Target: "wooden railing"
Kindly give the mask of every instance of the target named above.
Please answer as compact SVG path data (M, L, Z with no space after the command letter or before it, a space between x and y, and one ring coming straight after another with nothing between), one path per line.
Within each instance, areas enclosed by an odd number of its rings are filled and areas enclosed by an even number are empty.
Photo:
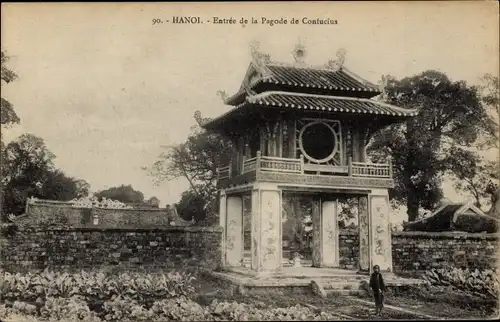
M231 177L231 166L225 166L227 167L218 168L217 171L218 175L218 179L226 179Z
M302 155L299 159L264 156L261 155L259 150L256 157L250 158L243 161L241 171L241 175L253 171L259 171L283 173L287 173L304 174L304 171L311 171L321 173L328 172L340 175L345 175L355 177L392 178L392 164L390 160L386 164L363 162L353 162L351 157L349 157L347 166L337 166L327 167L323 165L320 168L310 164L304 164L304 159ZM231 166L227 166L218 169L218 179L226 179L231 178Z
M275 157L271 157L265 156L266 157L261 157L260 162L260 170L265 171L275 172L290 173L303 173L303 163L302 159L296 159Z
M376 163L356 162L352 162L350 157L349 159L348 170L349 175L355 177L365 177L388 178L392 178L392 164L390 161L386 164Z
M254 157L254 158L247 159L243 161L242 170L242 174L256 170L257 166L258 157Z

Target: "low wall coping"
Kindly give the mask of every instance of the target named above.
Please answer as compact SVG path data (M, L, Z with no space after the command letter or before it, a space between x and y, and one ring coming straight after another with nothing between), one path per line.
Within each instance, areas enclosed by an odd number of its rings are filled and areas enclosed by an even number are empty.
M392 232L392 237L405 237L428 238L432 238L455 239L500 239L500 233L477 233L457 232L453 231L441 232L432 232L410 231L400 231L396 232Z
M170 227L157 227L153 228L141 227L123 227L119 228L113 227L56 227L43 229L29 228L22 230L32 230L37 232L46 231L63 231L86 232L99 231L122 232L156 232L160 231L165 232L208 232L219 233L223 231L222 227L217 226L215 227L193 226L174 226Z
M168 211L164 208L104 208L100 207L84 208L79 208L75 207L73 208L80 209L90 209L94 210L110 212L111 211L116 211L135 212L150 212L165 213Z
M29 204L29 208L43 207L46 208L57 208L81 210L85 210L85 209L109 212L114 211L118 211L139 212L150 212L165 213L167 212L165 208L114 208L92 207L74 207L70 204L63 203L59 204L46 204Z
M427 238L455 239L500 239L500 233L470 233L457 231L435 232L409 231L396 231L391 233L393 237L397 237L420 238L424 239ZM345 235L349 236L358 235L358 231L350 229L340 229L339 232L340 235Z

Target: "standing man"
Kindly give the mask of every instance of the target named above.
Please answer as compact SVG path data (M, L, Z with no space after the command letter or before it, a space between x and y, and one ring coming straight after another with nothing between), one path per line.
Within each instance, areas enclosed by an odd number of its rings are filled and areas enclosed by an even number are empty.
M384 282L382 275L380 272L380 269L378 265L373 266L373 272L370 279L370 287L373 293L376 309L376 315L380 315L383 308L384 296L384 292L386 288Z

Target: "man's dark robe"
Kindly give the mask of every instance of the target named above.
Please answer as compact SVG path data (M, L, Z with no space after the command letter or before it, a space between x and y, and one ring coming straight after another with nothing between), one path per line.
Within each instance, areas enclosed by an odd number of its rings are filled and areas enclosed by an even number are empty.
M385 284L382 275L379 273L375 272L371 274L370 283L370 288L372 289L374 297L377 310L381 309L383 306L383 302L384 298L383 291L385 291Z

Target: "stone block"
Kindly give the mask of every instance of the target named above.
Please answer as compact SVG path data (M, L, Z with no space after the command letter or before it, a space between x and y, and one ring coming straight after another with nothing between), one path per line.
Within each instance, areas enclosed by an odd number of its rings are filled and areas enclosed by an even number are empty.
M322 298L326 298L327 296L327 294L322 285L315 280L312 280L311 283L311 287L314 294L319 296Z

